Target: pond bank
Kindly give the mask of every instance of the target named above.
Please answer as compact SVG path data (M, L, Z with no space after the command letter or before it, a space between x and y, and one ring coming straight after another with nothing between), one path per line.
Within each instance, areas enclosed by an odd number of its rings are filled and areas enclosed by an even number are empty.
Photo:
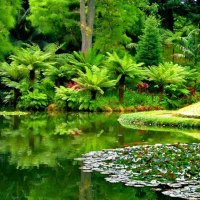
M135 126L156 126L169 127L188 128L200 128L200 119L185 117L178 116L176 111L151 111L149 112L140 112L136 113L126 114L121 115L119 119L117 120L121 123L120 124L124 126L128 125L131 127L132 125L133 129Z

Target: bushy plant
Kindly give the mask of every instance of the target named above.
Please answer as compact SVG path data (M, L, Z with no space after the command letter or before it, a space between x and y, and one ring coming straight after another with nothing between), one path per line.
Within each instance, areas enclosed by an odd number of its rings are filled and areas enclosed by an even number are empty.
M154 94L144 93L140 93L133 91L126 90L125 93L125 100L123 105L126 106L137 106L141 105L144 106L148 106L155 107L160 105L159 100L159 96Z
M97 53L97 51L90 49L88 49L85 53L79 52L74 51L72 54L68 54L68 63L72 65L74 67L72 68L78 69L84 71L85 71L85 68L83 67L88 66L86 67L90 68L94 65L98 67L98 66L102 65L105 56L103 54Z
M2 84L4 85L11 90L4 97L5 102L7 103L12 102L14 106L15 107L19 98L21 95L23 89L27 90L27 87L25 86L27 82L28 70L25 66L21 65L18 65L14 63L9 64L5 62L0 64L0 75Z
M191 72L189 68L180 66L180 65L166 62L166 63L161 64L158 66L153 66L146 68L145 72L148 80L152 81L155 83L155 87L157 87L160 93L160 100L162 100L163 93L167 90L170 91L178 91L178 90L183 93L185 93L186 92L184 86L184 84L186 84L187 77L191 75Z
M31 45L26 44L26 47L24 48L17 49L14 55L10 56L10 58L15 65L21 65L27 68L29 71L30 86L29 86L32 91L36 80L36 72L38 71L40 72L44 70L44 69L52 66L55 65L55 62L53 62L52 63L51 58L55 56L51 53L53 52L45 52L41 50L39 46L35 44Z
M97 93L104 94L103 88L113 87L116 83L118 81L114 80L110 80L110 77L106 68L101 68L96 66L92 66L91 69L86 66L85 67L85 74L83 71L79 70L78 73L79 77L78 78L74 78L73 81L77 82L82 88L83 89L91 92L92 100L95 100L96 98Z
M120 57L115 51L113 54L109 53L107 53L108 55L108 61L107 59L108 65L108 69L109 69L111 73L115 74L118 78L117 80L119 81L119 102L122 103L123 103L124 99L124 92L126 76L132 79L138 79L138 80L142 79L143 73L141 69L139 68L144 64L142 63L135 64L137 63L127 54L126 54L122 57Z
M26 94L23 95L20 100L18 104L18 107L22 109L31 110L43 110L47 107L48 103L47 95L42 93L37 90L32 91L34 92L30 92L30 91Z
M53 81L47 78L43 78L43 79L35 84L34 89L36 89L40 91L41 93L46 94L48 101L48 102L52 102L54 98L55 94L55 85Z
M91 96L89 92L85 91L76 90L73 88L67 88L63 86L58 87L60 88L56 87L55 100L56 104L62 108L64 109L65 108L75 110L88 110L90 104Z

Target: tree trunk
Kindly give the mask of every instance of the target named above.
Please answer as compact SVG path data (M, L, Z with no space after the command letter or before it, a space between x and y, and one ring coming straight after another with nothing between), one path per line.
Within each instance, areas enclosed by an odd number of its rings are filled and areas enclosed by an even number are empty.
M159 86L159 102L161 102L163 97L164 89L164 87L163 86Z
M95 90L93 90L92 92L91 90L92 100L96 100L97 91Z
M14 89L14 98L13 102L14 108L16 108L18 99L19 98L21 94L19 90L15 88Z
M96 0L89 0L88 3L88 14L87 18L88 30L89 34L88 32L87 44L88 42L87 47L88 48L92 48L92 44L93 30L94 21L95 13L95 3L94 1Z
M171 8L167 9L166 14L167 14L167 18L168 26L169 30L173 32L174 30L174 19L173 8L169 9Z
M86 51L90 48L92 48L92 44L93 28L95 12L95 5L94 1L96 0L88 0L88 13L86 13L85 2L85 0L80 0L80 19L81 29L82 41L82 45L81 49L82 53L86 53Z
M31 71L30 69L29 80L30 78L30 83L29 88L32 93L33 91L33 87L35 80L35 75L36 77L35 71L33 68Z
M124 91L125 79L125 75L122 75L119 81L119 100L120 104L123 104L124 98Z

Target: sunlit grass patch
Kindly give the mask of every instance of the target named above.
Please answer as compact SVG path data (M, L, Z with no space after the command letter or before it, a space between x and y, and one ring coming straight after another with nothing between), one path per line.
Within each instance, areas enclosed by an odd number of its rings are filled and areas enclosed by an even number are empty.
M181 116L191 117L200 118L200 102L193 104L189 106L183 108L177 111L177 115L178 114Z
M135 126L154 126L171 127L188 128L192 127L193 128L199 128L200 126L200 119L185 117L178 116L176 111L151 111L149 112L140 112L136 113L126 114L121 115L119 119L117 120L124 126L128 125Z

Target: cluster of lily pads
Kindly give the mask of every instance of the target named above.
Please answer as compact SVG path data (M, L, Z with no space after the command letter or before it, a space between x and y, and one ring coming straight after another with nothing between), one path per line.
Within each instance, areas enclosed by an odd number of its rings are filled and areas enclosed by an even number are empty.
M109 175L106 180L113 183L122 182L129 186L139 187L150 186L157 190L161 190L164 194L175 197L186 198L200 198L200 194L199 190L200 186L200 144L192 143L194 144L185 144L163 145L164 144L150 145L136 146L123 148L103 150L104 151L92 152L86 154L79 160L83 161L82 169L87 172L92 171L97 171L103 174Z

